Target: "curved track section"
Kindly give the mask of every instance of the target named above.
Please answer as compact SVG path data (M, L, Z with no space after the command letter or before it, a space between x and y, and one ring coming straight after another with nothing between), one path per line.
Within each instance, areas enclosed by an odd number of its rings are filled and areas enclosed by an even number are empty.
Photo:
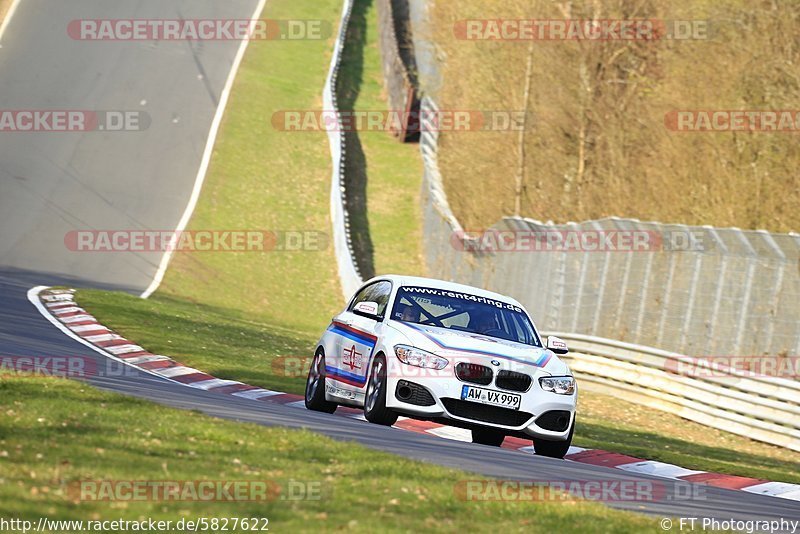
M108 254L70 251L65 245L65 234L71 230L174 230L189 201L223 91L241 43L237 41L82 41L72 39L67 30L70 21L84 19L250 19L259 0L140 0L125 2L98 0L26 0L20 3L4 32L0 54L0 110L43 110L136 111L145 113L151 124L142 131L110 132L0 132L0 267L44 271L71 276L85 283L113 285L140 293L151 283L162 257L161 252Z

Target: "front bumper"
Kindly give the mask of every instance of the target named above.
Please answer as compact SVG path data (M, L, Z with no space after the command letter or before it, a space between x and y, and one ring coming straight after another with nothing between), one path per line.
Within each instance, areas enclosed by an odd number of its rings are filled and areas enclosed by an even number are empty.
M411 417L438 421L466 428L483 427L504 430L506 434L559 441L567 439L575 416L577 397L577 391L571 395L560 395L542 390L537 379L546 375L540 371L532 372L533 382L527 392L512 391L496 387L493 382L487 386L463 382L455 377L429 376L411 371L405 376L387 376L387 407ZM518 410L491 407L483 404L461 400L460 394L463 385L467 385L522 395L521 403ZM570 418L563 430L550 430L540 425L552 426L555 416ZM415 389L414 396L403 401L398 395L398 391L410 385ZM420 405L427 397L416 392L418 386L430 393L431 405ZM561 412L542 417L549 412Z

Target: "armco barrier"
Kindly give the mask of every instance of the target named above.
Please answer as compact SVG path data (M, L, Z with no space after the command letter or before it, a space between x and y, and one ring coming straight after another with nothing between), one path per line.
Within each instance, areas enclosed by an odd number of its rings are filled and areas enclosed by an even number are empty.
M715 368L714 372L680 372L680 361L686 357L676 353L601 338L565 333L551 333L567 341L570 352L565 358L578 380L579 387L587 387L677 415L704 425L791 449L800 452L800 382L775 377L753 376L734 369L727 370Z
M346 205L347 194L346 189L346 182L344 178L346 153L345 138L341 126L341 119L339 119L340 127L327 130L332 160L332 169L330 201L334 249L341 286L345 301L361 286L362 278L354 259L349 220ZM349 21L353 6L352 0L344 0L339 31L335 44L328 75L323 90L323 110L339 112L336 94L336 84Z

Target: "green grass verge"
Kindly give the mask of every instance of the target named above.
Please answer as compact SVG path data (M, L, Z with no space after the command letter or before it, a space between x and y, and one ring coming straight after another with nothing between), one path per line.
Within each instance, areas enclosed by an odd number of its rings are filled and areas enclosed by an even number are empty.
M43 515L51 519L140 520L147 518L176 521L182 518L267 517L271 532L299 532L348 530L353 532L402 531L528 530L570 532L636 532L655 529L657 519L612 510L592 502L469 502L460 499L454 489L460 481L478 478L462 472L412 461L352 444L339 442L305 431L293 431L218 420L198 413L167 408L128 397L102 392L75 382L40 378L0 378L0 501L0 517L35 520ZM242 502L85 501L69 489L78 481L189 481L202 480L214 481L269 481L287 497L290 480L306 489L294 495L319 490L320 499L275 499L270 501Z
M98 320L145 347L152 353L167 355L220 378L236 380L284 392L301 394L304 390L305 376L284 372L283 359L296 360L313 356L318 338L325 326L324 322L319 323L315 334L280 326L279 324L247 319L223 309L157 294L149 299L144 300L127 294L94 290L82 290L78 293L81 304L87 306Z
M286 132L275 128L271 122L274 113L286 110L319 110L334 37L323 41L252 41L236 79L199 202L188 229L240 229L307 232L319 237L320 246L298 251L194 253L176 253L157 295L210 305L230 316L244 317L294 329L314 331L337 311L342 301L330 235L329 199L331 167L327 136L325 132ZM377 272L421 273L419 192L422 169L417 145L401 145L385 132L370 132L361 135L369 180L369 231L375 244L375 263ZM350 86L356 109L383 109L375 10L368 1L359 3L365 26L363 59L351 58L343 68L354 81ZM270 0L263 16L278 19L318 19L328 22L334 29L338 26L341 2L333 0Z
M251 384L298 394L303 392L305 375L293 373L299 360L312 354L316 340L324 325L320 324L315 336L307 336L302 332L228 316L224 310L159 297L146 301L125 294L83 290L78 292L77 300L102 322L152 352L171 355L180 361L222 378L242 380ZM614 451L639 457L673 463L687 468L800 483L800 455L791 451L712 429L657 411L583 389L579 402L579 418L575 438L575 445ZM285 365L286 357L290 358L289 366Z
M271 328L283 326L307 331L315 330L335 312L342 300L330 235L329 199L331 164L326 132L287 132L273 126L272 119L276 112L288 110L318 110L322 108L321 95L329 64L341 8L340 0L269 0L262 16L271 19L323 20L335 30L328 40L280 41L252 41L238 73L199 201L188 229L242 229L286 232L307 232L320 237L321 248L313 244L301 251L184 253L175 255L158 294L216 308L229 317L244 317L269 323Z

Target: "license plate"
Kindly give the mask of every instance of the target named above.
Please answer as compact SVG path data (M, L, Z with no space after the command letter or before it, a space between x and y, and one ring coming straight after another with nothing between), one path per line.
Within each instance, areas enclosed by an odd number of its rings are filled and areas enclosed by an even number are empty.
M489 405L510 408L515 410L519 409L521 401L521 395L513 394L482 388L464 385L462 386L461 399L467 401L476 402Z

